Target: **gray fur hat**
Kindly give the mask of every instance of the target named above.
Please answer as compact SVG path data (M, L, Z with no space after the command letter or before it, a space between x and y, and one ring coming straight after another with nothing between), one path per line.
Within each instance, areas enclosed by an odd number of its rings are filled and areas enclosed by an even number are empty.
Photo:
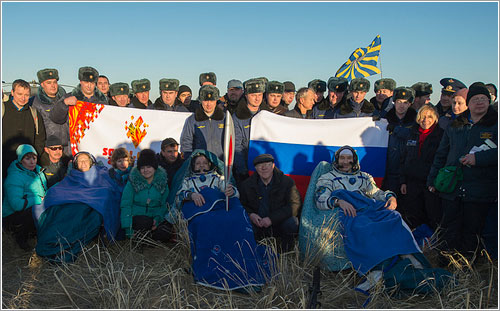
M393 95L392 97L394 102L398 99L402 99L406 100L412 104L415 98L415 92L413 88L407 87L398 87L394 89Z
M370 88L370 83L367 79L363 78L356 78L352 80L349 85L349 91L352 92L368 92Z
M57 69L50 69L46 68L48 69L42 69L37 72L37 76L40 84L46 80L51 79L56 79L58 82L59 78L58 71Z
M78 75L79 81L93 82L96 83L98 79L99 75L98 71L92 67L86 66L84 67L79 68L79 72Z
M245 92L246 94L257 93L264 93L266 89L265 87L266 85L264 81L258 78L254 79L251 79L244 82L244 86Z
M119 82L117 83L115 83L110 86L110 94L111 96L122 95L129 95L129 93L130 89L128 84L127 83Z
M316 91L314 92L325 92L326 90L326 82L319 79L314 79L308 83L308 87Z
M145 79L138 80L134 80L131 82L132 90L134 94L137 93L149 91L151 89L151 85L149 80L144 78Z
M390 78L384 78L376 81L375 80L374 87L374 91L376 92L381 89L386 89L392 91L396 88L396 81Z
M210 82L216 85L217 78L216 80L216 74L213 72L208 72L206 73L201 73L199 77L199 82L200 86L202 86L204 82Z
M429 95L433 93L432 86L432 84L424 82L417 82L410 87L414 90L415 90L415 96L418 97L426 95Z
M266 87L266 91L268 94L273 93L283 94L284 90L284 84L278 81L272 81L268 82Z
M160 92L163 91L179 91L179 80L177 79L170 79L164 78L159 81L159 86Z
M328 87L329 91L336 92L342 92L347 90L349 85L349 83L347 79L343 77L330 77L328 81Z
M218 100L220 96L219 95L219 91L217 87L212 85L205 85L201 87L199 91L199 100L202 101Z

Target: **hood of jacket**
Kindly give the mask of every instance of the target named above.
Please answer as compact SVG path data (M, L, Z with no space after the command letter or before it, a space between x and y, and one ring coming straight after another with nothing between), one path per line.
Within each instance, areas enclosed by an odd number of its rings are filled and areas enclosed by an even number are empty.
M129 180L135 192L139 192L149 187L147 180L141 175L139 170L135 166L129 174ZM163 193L167 188L167 174L165 170L160 166L156 170L154 174L153 180L151 184L158 192Z

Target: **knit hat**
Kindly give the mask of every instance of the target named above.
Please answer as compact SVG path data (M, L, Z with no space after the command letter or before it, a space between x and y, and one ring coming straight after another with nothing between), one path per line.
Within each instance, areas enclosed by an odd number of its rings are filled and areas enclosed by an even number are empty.
M463 88L459 90L454 93L453 97L460 97L458 96L465 98L463 99L467 99L468 90L467 88Z
M141 167L146 166L150 166L154 168L155 170L158 169L158 161L156 157L156 154L153 150L149 149L144 149L139 153L139 157L137 161L137 169L141 170Z
M178 94L180 95L181 94L184 92L190 92L192 95L192 91L189 86L185 85L180 85L182 86L179 86Z
M16 155L18 156L17 160L20 162L26 154L31 153L35 153L33 154L37 155L37 153L34 147L28 144L21 144L23 145L19 145L16 150Z
M471 84L469 88L469 90L467 94L466 101L466 102L468 106L470 100L473 96L482 94L486 96L487 96L488 100L491 101L491 96L488 89L487 88L482 82L476 82L472 84Z

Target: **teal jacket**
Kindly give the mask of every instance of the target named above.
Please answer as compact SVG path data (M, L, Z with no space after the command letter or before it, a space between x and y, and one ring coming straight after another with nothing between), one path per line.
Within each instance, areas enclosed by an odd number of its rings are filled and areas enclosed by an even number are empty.
M432 186L440 168L447 166L454 166L459 164L459 158L468 153L475 146L480 147L488 138L498 146L498 115L490 106L485 116L474 125L469 119L469 109L459 115L445 131L434 159L427 181L427 186ZM441 193L440 196L445 199L452 200L458 196L463 198L465 202L496 202L498 193L498 147L484 151L475 152L476 165L469 167L463 166L463 180L452 193Z
M140 173L138 169L134 167L129 176L129 180L124 189L121 201L121 226L126 232L127 237L133 236L132 221L133 216L139 215L143 215L151 217L155 219L157 225L162 222L167 211L166 201L169 191L167 181L167 175L164 169L160 166L155 172L152 183L148 184L146 180Z
M37 204L41 204L47 190L47 180L39 165L37 165L34 171L30 171L23 167L19 161L15 160L9 165L7 176L4 183L4 197L2 207L2 217L5 217L33 206Z

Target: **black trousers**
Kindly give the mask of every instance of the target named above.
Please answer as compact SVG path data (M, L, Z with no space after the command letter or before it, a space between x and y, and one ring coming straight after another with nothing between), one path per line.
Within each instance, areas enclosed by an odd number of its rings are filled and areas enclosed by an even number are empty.
M13 233L17 243L26 243L29 237L36 234L36 230L32 214L32 207L12 214L3 218L3 225L4 229Z
M151 217L140 215L138 216L134 216L132 226L135 232L146 232L151 231L151 238L156 241L167 242L171 239L174 233L173 225L166 221L164 221L157 225L155 230L152 230L154 219Z
M278 224L273 224L267 228L261 228L256 226L252 223L255 239L258 241L266 237L280 237L281 241L281 247L282 251L288 251L292 249L294 245L294 240L298 233L298 218L293 216Z
M398 202L398 207L397 209L401 214L403 218L412 230L413 229L423 224L426 224L435 231L441 222L443 211L441 201L438 195L429 191L425 183L407 183L407 195L400 195L400 199Z
M497 203L493 202L465 202L459 197L454 200L442 200L443 205L442 234L441 238L444 243L441 249L448 250L456 250L462 253L464 256L469 257L473 255L475 251L480 249L480 235L485 225L487 215L491 208L497 208Z

